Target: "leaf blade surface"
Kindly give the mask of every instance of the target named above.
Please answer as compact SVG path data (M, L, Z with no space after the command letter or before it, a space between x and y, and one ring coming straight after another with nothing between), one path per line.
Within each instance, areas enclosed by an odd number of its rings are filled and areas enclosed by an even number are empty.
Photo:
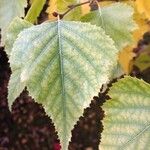
M149 118L150 110L150 85L147 83L141 80L134 78L130 77L126 77L123 79L119 80L119 82L115 83L110 90L109 94L112 99L104 104L103 109L105 112L105 117L103 122L104 128L104 130L102 134L102 141L100 145L100 149L105 150L105 149L110 150L108 149L115 150L122 150L120 149L131 150L138 149L149 150L150 124L150 116Z
M24 17L25 11L24 13L24 9L27 5L27 1L25 0L12 0L14 1L10 0L12 1L8 0L0 0L0 27L2 31L2 43L3 45L3 40L5 36L5 32L11 21L16 17Z
M35 100L43 105L47 114L51 117L54 123L58 133L63 149L66 150L68 146L69 141L71 137L71 131L80 116L82 115L84 108L88 107L90 102L93 97L97 92L103 83L106 83L109 79L111 75L111 70L115 65L117 61L117 51L111 38L109 38L101 28L96 26L85 23L65 21L58 21L54 22L46 22L40 25L34 26L30 28L23 30L18 36L18 38L14 44L10 59L10 63L12 68L22 60L20 72L20 82L26 86L30 94Z

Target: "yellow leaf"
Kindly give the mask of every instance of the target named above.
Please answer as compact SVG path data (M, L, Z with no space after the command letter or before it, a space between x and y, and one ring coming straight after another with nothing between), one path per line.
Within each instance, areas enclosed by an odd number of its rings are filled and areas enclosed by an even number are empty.
M147 24L146 19L143 15L138 13L137 8L135 6L134 2L130 3L129 4L133 6L135 10L134 19L138 25L139 27L138 29L133 32L134 42L131 46L126 47L125 49L121 51L119 57L119 61L122 67L126 74L129 74L131 72L132 68L133 61L132 63L133 57L136 55L133 52L133 48L136 48L137 46L138 41L141 39L142 39L144 33L150 30L150 26ZM139 0L142 1L144 0ZM150 0L147 0L149 1L150 1Z
M150 0L136 0L135 4L136 2L136 5L138 12L145 15L147 19L150 19Z
M50 0L49 2L49 6L46 11L47 12L49 16L48 15L49 20L53 20L57 18L55 17L54 17L52 13L57 11L57 3L56 5L57 1L58 0Z
M133 49L133 47L131 46L129 46L125 48L120 52L119 57L119 62L121 65L123 69L126 74L129 74L132 68L132 61L131 61L135 55L132 51Z

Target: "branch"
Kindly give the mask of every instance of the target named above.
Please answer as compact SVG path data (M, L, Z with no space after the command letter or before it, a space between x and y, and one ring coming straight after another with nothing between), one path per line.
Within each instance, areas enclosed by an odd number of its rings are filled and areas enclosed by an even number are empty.
M90 8L91 6L91 11L98 9L98 2L105 1L107 1L105 0L89 0L81 3L75 4L73 4L68 6L69 9L63 13L61 14L57 12L53 12L53 16L56 17L60 16L59 17L59 19L63 19L64 17L64 16L77 7L87 4L89 4ZM108 0L106 0L108 1L116 1L117 2L121 0ZM123 1L125 0L122 0Z
M69 9L65 12L62 14L60 14L56 12L53 13L54 18L55 17L59 16L60 19L63 19L64 16L77 7L90 3L89 4L94 0L88 0L88 1L76 4L70 5L68 7Z

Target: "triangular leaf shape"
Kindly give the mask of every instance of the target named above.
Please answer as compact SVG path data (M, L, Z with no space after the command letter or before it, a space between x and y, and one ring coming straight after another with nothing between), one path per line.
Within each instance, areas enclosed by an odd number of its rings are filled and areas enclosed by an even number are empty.
M30 94L35 100L43 105L47 114L52 118L59 135L63 150L67 150L68 145L71 137L71 131L80 116L82 115L84 108L88 107L90 102L94 95L96 95L102 84L108 81L113 68L116 64L117 60L117 49L115 48L113 40L106 35L102 28L86 23L63 21L59 21L53 22L47 22L24 30L19 34L17 39L14 44L10 58L10 64L12 69L18 67L20 71L17 76L20 76L19 81L22 84L26 85ZM9 82L18 82L17 80ZM11 101L10 96L9 99Z
M0 27L2 30L2 45L4 44L3 41L5 34L4 34L6 30L6 29L9 25L12 20L16 17L18 16L19 17L24 17L24 7L28 6L27 5L27 0L0 0Z
M105 117L103 122L104 130L102 134L102 139L100 145L100 149L103 150L149 150L150 148L150 115L150 85L142 80L140 80L136 78L126 76L126 77L120 80L112 86L109 92L109 95L112 99L108 101L104 104L103 109L105 112Z
M137 26L133 20L133 17L134 9L126 4L122 3L115 3L108 6L105 6L101 8L98 9L100 10L93 11L88 14L87 14L81 18L81 21L86 22L90 22L98 26L101 26L110 37L114 40L116 45L120 50L132 42L132 36L131 32L135 30L137 27Z
M19 33L24 29L28 28L32 26L32 24L22 19L17 17L17 18L14 19L10 24L8 28L6 33L5 44L5 50L8 56L10 56L11 51L13 47L13 45L15 41L16 40Z

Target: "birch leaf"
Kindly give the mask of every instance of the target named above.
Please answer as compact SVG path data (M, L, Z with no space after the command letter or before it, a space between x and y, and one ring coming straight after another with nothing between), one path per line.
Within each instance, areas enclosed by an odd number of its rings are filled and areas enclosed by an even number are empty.
M24 30L19 34L17 39L14 44L10 58L10 64L12 69L19 68L18 76L20 80L9 81L14 83L19 82L27 87L31 96L39 103L41 103L44 107L46 112L52 119L58 132L59 137L62 145L62 150L67 150L70 138L71 138L71 131L81 115L82 115L84 108L88 107L90 102L94 95L96 95L102 84L107 82L110 78L113 67L116 65L117 59L117 49L115 48L113 40L106 35L102 28L85 23L65 21L58 21L54 22L47 22ZM9 93L14 90L9 87ZM9 101L13 100L9 96Z
M126 4L122 3L114 3L114 4L107 6L105 6L96 11L91 12L82 17L81 21L86 22L90 22L95 25L100 26L105 30L106 34L107 34L114 40L117 47L117 48L121 50L122 49L126 46L132 43L132 36L131 32L135 30L137 27L137 26L133 20L133 15L134 9L130 6Z
M0 27L2 31L2 45L4 44L3 41L5 34L4 34L6 30L6 29L9 25L12 20L16 17L18 16L19 17L24 17L24 9L27 5L27 0L0 0Z
M24 29L28 28L32 26L32 24L24 20L17 17L17 18L14 19L9 26L6 33L5 44L5 50L8 56L10 56L11 51L13 47L13 45L15 41L16 40L19 33Z
M18 97L25 87L25 84L20 81L21 61L22 61L18 56L18 60L19 59L17 64L13 64L13 67L11 68L12 72L12 74L10 78L10 81L8 85L9 92L8 96L9 102L9 106L10 108L15 98L16 99ZM32 24L26 21L19 18L15 18L11 23L6 33L5 46L5 50L8 56L9 57L10 57L13 46L14 43L17 38L18 35L23 29L28 28L32 26Z
M150 116L149 118L150 110L150 85L142 80L137 79L132 77L125 77L113 85L109 92L109 96L111 97L111 100L109 100L104 104L103 109L105 112L105 117L103 122L104 130L102 134L102 137L100 147L101 150L136 150L134 149L141 150L149 150L150 148Z

